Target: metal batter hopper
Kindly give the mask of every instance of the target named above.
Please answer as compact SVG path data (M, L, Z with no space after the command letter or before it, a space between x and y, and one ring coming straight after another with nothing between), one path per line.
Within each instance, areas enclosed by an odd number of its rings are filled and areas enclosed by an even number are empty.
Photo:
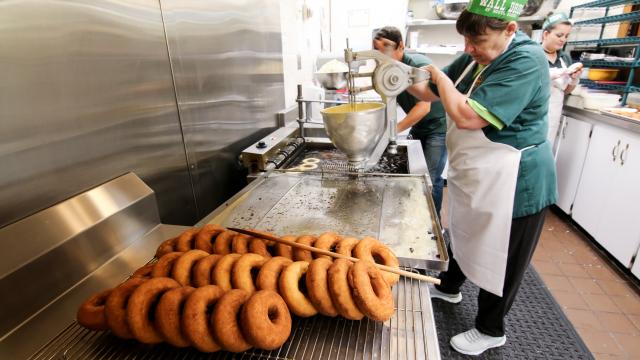
M350 166L356 169L363 169L367 161L371 156L386 130L385 107L384 103L371 102L367 103L357 103L345 104L321 110L326 131L333 144L341 151L347 155Z

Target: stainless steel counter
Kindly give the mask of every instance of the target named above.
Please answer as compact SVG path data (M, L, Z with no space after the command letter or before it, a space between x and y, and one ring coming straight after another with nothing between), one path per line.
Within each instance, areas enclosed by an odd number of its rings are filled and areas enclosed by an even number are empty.
M605 124L640 133L640 121L633 120L612 114L603 113L599 111L589 110L564 105L563 112L564 116L569 116L578 120L586 121L595 125L603 123Z

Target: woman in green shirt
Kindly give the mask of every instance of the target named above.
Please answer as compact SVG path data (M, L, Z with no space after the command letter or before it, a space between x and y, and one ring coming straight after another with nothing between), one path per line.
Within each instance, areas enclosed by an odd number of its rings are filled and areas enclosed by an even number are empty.
M547 114L550 84L547 62L541 47L519 31L516 19L527 0L486 1L473 0L457 20L456 28L465 39L465 53L441 71L432 65L423 68L431 74L430 85L417 84L410 91L423 101L442 101L447 115L447 147L449 154L449 203L450 261L448 271L440 274L442 284L431 289L431 296L453 303L461 302L460 287L467 278L480 287L475 328L455 336L451 340L452 347L463 354L476 355L505 343L504 319L511 306L534 251L542 229L546 208L556 200L556 178L551 148L547 139Z

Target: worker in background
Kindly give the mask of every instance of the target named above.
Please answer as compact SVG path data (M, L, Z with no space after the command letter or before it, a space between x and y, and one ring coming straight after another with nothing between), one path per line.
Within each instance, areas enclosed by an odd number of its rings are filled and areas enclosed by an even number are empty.
M579 81L580 76L582 72L582 64L578 63L572 65L572 61L569 55L562 50L568 38L572 28L572 24L564 13L556 13L547 17L543 24L543 31L542 46L548 61L551 84L548 118L549 124L548 139L553 147L561 120L562 111L565 95L571 93Z
M448 271L440 273L441 284L432 288L431 296L453 303L462 301L461 287L467 278L481 288L478 297L478 310L474 328L452 337L449 344L462 354L477 355L488 349L504 345L506 341L504 319L513 303L540 236L547 207L556 201L556 173L550 144L547 140L547 118L550 84L547 60L541 47L518 29L517 19L527 0L510 0L494 2L471 0L456 22L456 29L465 39L465 53L442 70L432 65L423 68L431 74L430 81L414 85L409 90L421 100L432 102L440 99L447 113L448 187L449 208L450 260Z
M421 142L433 188L433 197L436 209L439 217L442 202L442 197L444 182L442 175L447 159L447 154L445 142L446 122L444 108L440 102L432 103L419 100L405 90L397 96L397 102L406 114L405 118L398 122L397 130L399 134L409 128L411 137ZM387 26L378 30L374 33L373 48L405 64L415 67L422 67L432 63L431 59L421 54L405 52L404 44L400 30L391 26Z

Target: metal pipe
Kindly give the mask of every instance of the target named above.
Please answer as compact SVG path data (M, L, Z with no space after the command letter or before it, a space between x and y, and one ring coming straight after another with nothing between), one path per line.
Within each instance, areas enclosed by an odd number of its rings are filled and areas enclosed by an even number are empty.
M298 116L297 121L299 125L299 135L300 137L304 137L304 125L305 119L303 106L304 102L302 95L302 85L298 83L297 88L297 98L296 100L298 104Z

